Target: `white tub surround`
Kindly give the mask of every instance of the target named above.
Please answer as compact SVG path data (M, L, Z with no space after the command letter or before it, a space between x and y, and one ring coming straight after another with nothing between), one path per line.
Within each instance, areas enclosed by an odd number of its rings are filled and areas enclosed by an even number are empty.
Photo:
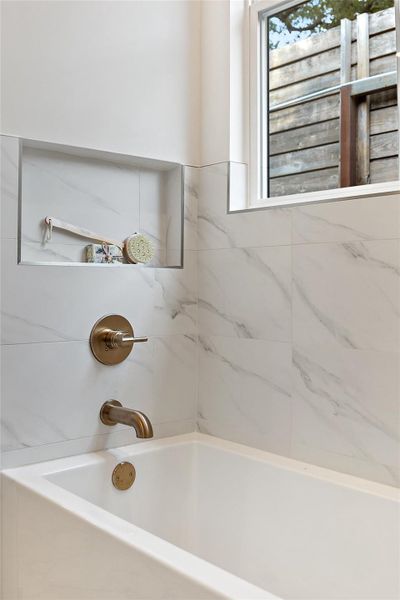
M199 362L198 425L202 432L386 484L398 485L400 481L400 372L398 367L400 358L400 196L380 196L290 208L273 208L227 215L228 195L239 191L228 177L230 167L225 163L201 168L199 180L198 224L198 298Z
M195 240L197 208L197 169L185 169L185 269L150 269L141 267L105 268L85 268L81 266L34 266L17 264L19 139L1 135L1 326L1 411L0 436L3 467L10 467L132 443L134 435L129 428L117 425L111 430L100 422L98 415L102 403L116 397L126 406L146 412L153 424L156 437L181 434L195 430L197 363L197 286ZM99 317L112 313L122 314L139 330L149 336L149 343L138 346L128 360L112 369L103 368L92 356L88 342L92 326ZM106 222L97 225L102 229Z
M388 600L397 598L400 590L398 567L399 555L398 529L400 498L393 488L324 469L201 434L189 434L55 461L3 471L6 520L5 542L8 548L4 590L7 600L64 600L157 598L302 599ZM136 481L131 489L122 493L112 486L111 475L116 463L127 459L136 467Z

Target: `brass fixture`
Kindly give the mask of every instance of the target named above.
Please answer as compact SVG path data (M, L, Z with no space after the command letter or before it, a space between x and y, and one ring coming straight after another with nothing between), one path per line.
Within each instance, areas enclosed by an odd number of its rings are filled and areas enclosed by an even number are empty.
M136 471L134 465L129 462L120 462L114 469L112 475L112 482L115 488L122 490L126 490L130 488L133 484L135 480L136 476Z
M118 423L132 426L135 430L137 437L142 439L151 438L153 437L153 431L151 423L147 416L142 412L124 407L122 405L118 400L112 400L104 403L100 410L100 418L103 424L111 426L115 425Z
M93 354L98 361L104 364L109 365L117 364L126 359L132 350L134 344L148 341L148 337L134 337L134 331L129 321L122 316L118 315L107 315L98 320L93 327L90 336L90 346Z

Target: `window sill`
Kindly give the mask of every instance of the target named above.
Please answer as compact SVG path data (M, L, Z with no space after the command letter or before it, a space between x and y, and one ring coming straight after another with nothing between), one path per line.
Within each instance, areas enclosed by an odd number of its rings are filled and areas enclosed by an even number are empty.
M261 199L252 202L250 198L247 206L239 207L237 205L233 208L231 201L228 213L242 212L269 208L284 207L288 207L315 203L330 202L366 197L394 194L400 194L400 181L394 181L390 182L378 183L359 186L304 193Z

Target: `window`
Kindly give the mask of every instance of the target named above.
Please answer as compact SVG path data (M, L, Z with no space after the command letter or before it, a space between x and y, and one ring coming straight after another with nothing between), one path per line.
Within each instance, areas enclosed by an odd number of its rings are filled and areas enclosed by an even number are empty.
M287 204L399 190L398 80L397 76L396 21L399 9L398 0L314 0L280 3L269 0L254 0L251 6L251 119L250 206Z

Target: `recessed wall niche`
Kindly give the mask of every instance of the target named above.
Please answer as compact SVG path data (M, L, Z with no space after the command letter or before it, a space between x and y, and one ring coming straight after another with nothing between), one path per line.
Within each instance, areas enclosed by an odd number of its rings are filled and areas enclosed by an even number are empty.
M49 216L100 234L106 239L123 240L137 231L149 237L155 250L154 259L146 266L161 267L182 267L183 241L183 168L180 164L120 154L43 142L20 139L19 215L19 262L26 264L65 265L83 265L107 268L116 267L138 268L131 264L93 264L86 261L86 247L92 241L59 229L53 228L50 242L44 219Z

